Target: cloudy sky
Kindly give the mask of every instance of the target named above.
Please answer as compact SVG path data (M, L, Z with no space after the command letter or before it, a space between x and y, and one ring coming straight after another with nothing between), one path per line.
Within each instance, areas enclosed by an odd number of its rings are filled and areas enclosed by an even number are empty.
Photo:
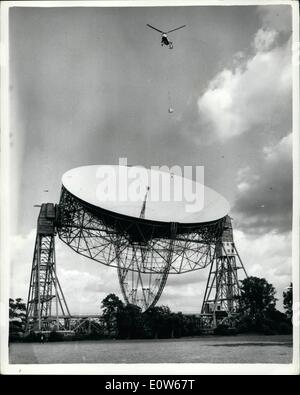
M16 7L10 9L10 138L12 215L11 254L11 297L26 298L32 260L38 211L33 205L48 201L58 203L62 174L73 167L94 164L118 164L119 157L126 157L129 164L147 166L204 165L205 183L219 192L230 201L236 245L249 274L265 278L276 286L279 309L282 304L282 292L291 280L292 149L291 10L287 5L267 6L231 6L94 8L28 8ZM58 274L72 314L98 312L100 302L107 293L114 292L121 297L116 270L79 256L57 239L56 243ZM170 276L159 304L168 304L173 311L199 312L208 274L206 269L192 274ZM160 34L146 27L147 23L166 31L186 23L187 27L171 34L174 50L160 46ZM167 113L170 106L176 110L171 114Z

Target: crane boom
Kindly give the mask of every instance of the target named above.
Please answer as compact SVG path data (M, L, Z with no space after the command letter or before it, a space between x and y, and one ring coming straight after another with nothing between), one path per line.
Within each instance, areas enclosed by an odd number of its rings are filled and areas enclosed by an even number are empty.
M150 190L150 188L148 185L147 189L144 199L142 209L140 214L140 218L144 218L143 219L145 218L146 202L149 190Z

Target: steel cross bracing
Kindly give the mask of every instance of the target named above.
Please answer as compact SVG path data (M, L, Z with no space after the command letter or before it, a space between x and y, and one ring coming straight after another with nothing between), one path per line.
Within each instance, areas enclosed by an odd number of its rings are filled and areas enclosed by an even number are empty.
M215 327L221 322L225 321L234 323L234 318L238 309L240 290L238 271L241 270L244 277L247 277L247 273L239 255L233 240L233 235L231 221L229 216L227 216L222 236L216 244L215 254L212 261L202 306L201 314L208 327Z
M125 301L129 303L137 305L144 311L156 304L161 295L167 280L172 260L172 257L174 249L174 238L176 234L176 223L172 223L171 227L173 236L169 241L169 245L165 252L165 267L159 272L151 272L146 273L138 269L134 270L130 270L127 268L123 268L123 264L118 266L118 275L122 293ZM139 251L139 258L135 254L132 266L138 268L140 261L142 266L149 265L151 268L153 255L148 253L150 252L146 245L139 244L133 247L135 251ZM116 245L116 250L118 249L118 245Z
M43 331L55 328L57 330L62 329L63 325L60 318L62 316L69 316L70 313L56 273L55 240L55 208L53 204L42 204L38 219L36 239L29 287L26 317L26 332L35 331Z
M55 234L72 249L82 255L106 265L117 268L122 293L126 302L138 305L145 311L159 300L167 280L169 274L178 274L201 269L211 266L202 308L202 315L215 322L222 312L230 315L236 310L239 291L239 284L236 271L243 266L233 242L231 221L229 215L212 223L185 225L174 223L164 224L138 219L125 219L121 216L89 205L72 195L63 186L59 205L43 204L39 215L37 232L27 306L27 330L46 330L55 324L57 329L72 329L70 314L56 274L55 253ZM235 254L226 252L226 243L230 245ZM235 265L238 259L241 266Z
M59 212L57 228L60 239L78 253L106 265L118 268L119 281L124 300L128 303L138 305L144 311L156 304L162 293L169 274L179 274L204 268L210 264L214 255L215 243L217 239L221 234L224 220L217 221L210 225L203 225L193 228L186 227L183 231L178 229L176 223L172 223L164 235L159 228L159 236L157 236L156 224L149 224L146 229L136 221L132 221L124 226L122 219L110 212L108 220L107 215L100 210L96 213L63 188L59 206Z
M156 225L152 225L147 228L147 235L143 234L143 229L138 222L131 222L125 229L120 219L111 217L108 225L107 218L99 212L95 215L73 196L63 189L59 207L58 234L61 240L78 253L106 265L119 268L123 271L136 271L144 273L163 273L167 264L170 274L189 272L204 268L210 264L210 260L214 250L216 240L222 232L222 220L217 221L211 225L204 225L197 228L186 228L183 233L177 233L172 238L172 243L170 243L170 235L155 237ZM134 233L140 236L138 240L131 238L134 226Z

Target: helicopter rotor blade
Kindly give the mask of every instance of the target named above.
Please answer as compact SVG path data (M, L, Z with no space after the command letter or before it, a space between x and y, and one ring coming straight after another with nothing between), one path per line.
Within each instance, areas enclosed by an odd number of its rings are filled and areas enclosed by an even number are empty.
M163 34L164 32L148 24L147 25L147 26Z
M165 33L169 33L180 29L186 26L187 25L182 25L184 26L181 26L177 28L171 30Z

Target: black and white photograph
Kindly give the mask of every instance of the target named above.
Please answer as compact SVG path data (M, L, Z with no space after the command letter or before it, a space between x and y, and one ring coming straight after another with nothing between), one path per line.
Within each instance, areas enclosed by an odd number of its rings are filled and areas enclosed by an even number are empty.
M299 9L296 1L148 1L111 1L45 1L5 2L1 4L3 53L1 79L1 318L1 374L63 373L96 374L212 374L230 372L236 374L299 374Z

